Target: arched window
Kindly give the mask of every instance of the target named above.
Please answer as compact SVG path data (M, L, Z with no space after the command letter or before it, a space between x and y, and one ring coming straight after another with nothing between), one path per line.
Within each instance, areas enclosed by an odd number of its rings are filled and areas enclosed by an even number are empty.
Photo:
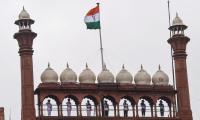
M166 97L161 97L157 100L156 105L156 109L158 118L159 117L171 117L172 115L172 107L173 107L170 99Z
M56 101L55 97L49 96L50 97L46 97L43 101L42 104L42 108L43 116L58 116L58 101Z
M152 117L153 115L153 101L150 97L146 96L142 96L144 97L141 97L138 103L138 113L139 117Z
M133 104L131 102L133 101L130 101L130 100L126 98L122 98L119 103L119 113L120 115L118 116L123 117L133 117Z
M78 99L74 96L68 95L70 96L66 96L64 100L62 102L62 112L63 116L78 116L78 112L79 113L77 108L78 106Z
M101 105L100 103L101 107L101 112L102 116L107 117L117 116L116 115L116 103L115 99L111 96L104 96L102 100L101 101Z
M82 112L82 116L88 116L88 117L92 116L96 116L96 109L95 104L93 100L88 98L89 97L85 97L82 101L81 104L82 110L81 108Z

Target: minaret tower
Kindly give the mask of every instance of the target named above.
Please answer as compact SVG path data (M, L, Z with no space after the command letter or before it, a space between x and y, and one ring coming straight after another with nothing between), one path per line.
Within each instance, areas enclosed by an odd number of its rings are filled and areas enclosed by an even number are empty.
M182 20L179 17L177 13L176 16L174 20L173 21L172 26L169 27L170 32L171 30L172 36L168 41L168 43L172 46L173 52L173 56L175 63L175 69L176 81L177 95L178 113L179 117L180 115L181 120L192 120L192 114L190 104L190 100L188 82L187 70L186 59L187 56L186 51L186 47L187 43L191 40L186 36L184 34L184 30L187 29L187 26L183 24Z
M21 120L36 120L35 114L34 101L34 93L33 74L33 65L32 58L33 50L32 48L33 40L37 35L36 33L32 32L31 28L31 24L35 23L33 22L35 21L31 19L30 16L24 8L23 6L23 9L19 15L19 19L15 21L15 24L19 26L19 30L18 32L14 34L14 38L17 39L19 47L19 51L21 66L21 108Z

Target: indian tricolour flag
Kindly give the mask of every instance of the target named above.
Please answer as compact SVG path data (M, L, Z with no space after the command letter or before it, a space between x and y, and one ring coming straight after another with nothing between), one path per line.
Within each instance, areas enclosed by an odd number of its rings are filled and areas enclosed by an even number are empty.
M100 29L100 18L99 5L98 5L94 8L93 8L90 10L89 11L86 15L84 19L85 24L86 22L87 28L88 29Z

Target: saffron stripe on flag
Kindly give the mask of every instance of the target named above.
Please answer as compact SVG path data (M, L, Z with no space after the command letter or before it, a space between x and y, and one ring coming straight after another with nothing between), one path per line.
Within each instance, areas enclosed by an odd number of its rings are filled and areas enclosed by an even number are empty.
M93 15L97 13L99 13L99 6L96 6L96 7L90 10L86 15L87 16Z

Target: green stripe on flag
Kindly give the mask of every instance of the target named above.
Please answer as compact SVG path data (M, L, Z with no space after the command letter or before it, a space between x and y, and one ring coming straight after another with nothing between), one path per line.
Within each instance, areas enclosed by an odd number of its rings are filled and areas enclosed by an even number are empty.
M90 22L86 23L87 27L87 29L100 29L100 21L96 22Z

